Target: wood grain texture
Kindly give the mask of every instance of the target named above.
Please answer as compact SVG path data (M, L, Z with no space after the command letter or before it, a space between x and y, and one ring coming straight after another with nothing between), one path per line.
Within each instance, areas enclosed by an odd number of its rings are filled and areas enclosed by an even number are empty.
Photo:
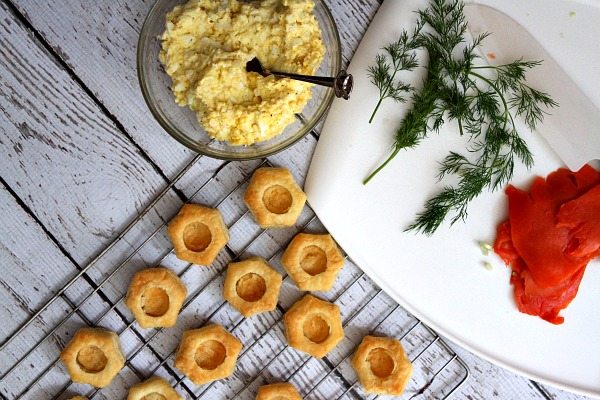
M259 333L269 328L275 320L269 315L262 315L251 319L236 327L241 316L222 301L221 294L222 276L217 276L219 272L224 270L229 259L224 253L217 263L208 269L194 266L188 270L186 264L172 257L161 263L181 273L190 291L190 298L195 297L184 309L175 328L160 333L151 339L151 347L164 357L173 352L177 345L182 330L202 326L210 316L210 321L220 323L232 330L248 345L252 344ZM242 163L245 167L237 169L237 163L226 168L192 200L206 204L217 205L223 197L227 199L219 206L229 224L235 224L231 227L232 237L231 246L235 254L242 250L259 231L250 217L237 219L244 215L240 197L245 189L243 185L230 194L231 190L246 179L259 162ZM269 335L245 357L235 378L215 384L210 390L211 396L240 390L262 366L280 351L285 340L282 335ZM303 364L305 359L293 350L285 350L265 375L252 383L251 390L242 392L244 398L250 398L256 385L266 380L291 379L301 388L308 388L326 371L324 366L316 362L310 362L299 374L294 374L294 369ZM348 265L343 271L332 291L322 295L337 302L343 310L343 315L350 315L376 288L365 278L355 287L337 298L360 272L355 266ZM275 233L268 232L263 235L247 250L248 254L258 254L266 258L274 257L273 265L282 272L278 251L294 233L294 228ZM353 347L375 322L383 307L375 306L365 310L365 316L347 331L349 342L335 350L338 356L332 355L331 363L337 363L340 358L352 352ZM288 281L284 286L280 303L283 309L287 309L302 294ZM151 354L144 350L132 359L132 364L140 366L142 373L150 373L155 363L148 364L147 359ZM530 388L517 386L511 391L495 390L500 398L506 398L515 393L525 394L534 399L537 393ZM394 318L389 321L393 330L389 333L399 337L406 328L401 318ZM341 390L340 382L328 381L317 391L321 396L336 388ZM465 393L475 398L490 398L494 392L486 392L479 389L476 396L468 389ZM193 384L184 379L184 385L195 393L202 393L206 388L195 388ZM317 224L311 224L305 230L321 233L325 229ZM196 297L200 290L216 276L214 281ZM420 380L414 380L413 390L419 389ZM311 220L308 209L302 221ZM121 294L126 290L125 283L121 281ZM383 303L390 307L391 300L387 299ZM349 369L343 375L353 376ZM167 364L172 368L172 355ZM139 345L133 344L132 349L137 349ZM193 176L186 180L194 181ZM409 340L407 348L412 346ZM239 170L245 171L241 176Z
M0 139L0 173L6 182L38 217L46 227L78 262L83 262L110 240L121 225L140 210L165 182L140 153L69 76L14 18L3 3L0 7L0 39L4 44L0 50L0 120L4 133Z
M376 12L382 1L375 0L361 1L325 0L325 2L332 11L333 16L339 31L342 44L343 65L347 66Z
M149 156L170 178L191 158L191 153L168 135L152 118L139 89L136 72L135 57L138 35L145 17L153 3L152 1L129 2L125 1L80 3L64 0L45 3L17 0L15 5L41 34L51 47L90 89L102 103L123 125L128 134L147 152ZM343 64L347 65L379 5L377 0L353 2L337 0L325 0L332 11L341 36ZM58 19L62 24L55 24Z
M54 294L53 290L61 288L68 279L77 272L77 268L48 237L34 219L25 212L4 186L0 184L0 214L4 233L9 231L11 235L0 235L0 257L3 272L0 276L0 318L3 322L0 327L0 340L4 341L11 333ZM93 313L95 308L100 307L105 303L99 296L93 296L91 304L82 307L81 312L74 315L69 322L50 337L45 336L60 322L71 308L71 304L76 303L91 290L90 284L82 278L72 286L27 329L5 348L0 353L0 374L5 374L10 366L25 354L33 344L43 339L44 343L15 370L2 379L0 383L0 392L11 399L27 385L31 376L39 371L38 367L42 366L55 356L69 339L76 328L87 325L85 315ZM34 392L41 397L51 397L53 393L49 385L40 385ZM55 383L64 382L68 379L63 372L53 377Z
M110 113L117 118L131 137L146 151L149 156L167 176L172 177L191 159L192 153L169 136L153 118L144 101L138 83L136 68L136 50L139 32L145 17L154 2L149 0L131 2L126 0L89 2L75 2L68 0L49 2L20 1L14 3L41 34L55 52L89 88Z
M135 42L143 19L152 2L72 2L63 0L49 3L17 1L16 5L53 50L112 115L104 117L98 107L40 45L28 35L10 13L0 4L0 38L9 43L0 52L0 89L1 125L9 134L0 139L0 148L8 161L0 162L0 174L77 261L82 263L110 240L124 223L137 213L164 182L115 124L113 117L169 178L190 159L189 153L173 140L152 120L139 93L135 71ZM187 266L173 257L166 260L167 265L182 274L193 295L213 277L218 277L205 293L190 303L175 331L161 332L132 360L132 364L145 374L159 364L153 350L164 355L175 348L180 330L200 325L221 302L219 273L236 253L244 248L258 231L248 215L234 225L230 252L224 252L215 266L209 269ZM498 368L454 346L471 367L472 377L455 398L544 398L529 381ZM348 62L379 5L377 1L355 1L327 0L337 22L343 42L344 62ZM159 206L148 221L103 259L91 273L91 278L98 283L156 226L175 212L180 203L175 193L170 193L166 203ZM281 345L283 338L276 335L265 339L248 356L236 378L215 385L207 398L240 386L250 378ZM115 302L122 296L129 278L135 270L154 263L164 251L164 240L144 246L143 255L127 264L120 274L106 283L102 293ZM316 140L308 136L295 146L269 159L274 163L290 168L298 180L302 183ZM256 163L233 163L219 180L202 191L196 201L213 204L233 185L243 181ZM209 178L222 162L206 159L193 168L178 187L189 196ZM293 234L293 230L265 234L245 252L270 257ZM280 314L276 310L273 314L246 321L236 329L245 342L252 343L257 332L265 331ZM290 349L259 382L288 376L303 359ZM347 314L374 288L365 280L340 299L339 303ZM359 325L350 329L349 342L332 355L334 364L369 325L378 309L370 309ZM325 371L323 365L312 362L292 379L299 387L306 387ZM122 398L124 388L140 379L128 367L117 384L98 398ZM227 220L233 222L245 212L238 191L220 206ZM31 398L45 397L44 387L53 389L65 378L63 370L52 370L31 393ZM141 346L140 338L153 334L135 326L121 335L129 355ZM214 320L232 327L239 321L239 314L225 305L213 316ZM330 295L332 299L360 271L349 266ZM96 299L85 312L93 319L102 316L108 305ZM286 283L281 306L287 307L299 296L293 285ZM124 329L123 319L113 313L101 321L105 326ZM32 272L29 261L23 263L12 279L28 281L27 274ZM398 336L402 331L405 315L395 315L389 328ZM330 397L339 383L332 379L318 392L321 397ZM547 388L549 394L555 399L575 399L580 397ZM88 389L80 385L71 385L66 393L85 393ZM62 281L43 280L47 290L56 290ZM7 238L5 248L14 253L17 245ZM186 386L198 393L204 390L186 382ZM168 370L160 367L159 373L173 379ZM127 310L119 306L127 321L131 320ZM23 286L27 299L35 297ZM18 302L12 293L0 292L5 295ZM31 309L18 314L21 321ZM44 301L41 297L31 303L37 305ZM252 393L246 390L243 395L251 399ZM25 231L24 238L34 235Z

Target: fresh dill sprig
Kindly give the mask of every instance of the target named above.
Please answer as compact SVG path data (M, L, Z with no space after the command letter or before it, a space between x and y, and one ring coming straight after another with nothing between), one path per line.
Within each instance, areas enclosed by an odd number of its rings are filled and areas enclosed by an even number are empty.
M404 30L397 41L389 44L383 48L384 52L376 55L375 65L368 67L368 75L372 84L373 84L379 89L379 99L368 122L371 123L381 104L384 99L389 98L402 103L406 101L404 94L412 91L414 87L401 81L396 81L396 76L399 71L411 71L418 66L414 50L417 46L415 39L422 26L418 24L411 36Z
M453 186L446 186L425 204L425 209L407 229L431 235L450 213L452 224L467 217L468 203L485 190L497 190L512 178L516 159L529 168L533 163L533 158L526 144L518 134L515 123L515 117L522 117L532 131L542 120L547 108L558 106L556 102L547 94L531 87L526 83L526 72L542 62L517 60L509 64L494 66L477 66L473 64L478 57L475 49L489 34L482 34L469 43L465 41L466 24L462 0L432 0L429 7L419 11L418 27L427 26L432 29L420 30L406 41L416 44L414 49L423 48L428 52L429 58L426 77L422 89L413 95L413 104L396 132L394 147L389 157L362 182L366 184L403 149L416 147L430 132L437 132L446 121L456 120L460 135L468 135L469 143L466 154L453 151L440 163L439 181L448 175L455 175L459 182Z

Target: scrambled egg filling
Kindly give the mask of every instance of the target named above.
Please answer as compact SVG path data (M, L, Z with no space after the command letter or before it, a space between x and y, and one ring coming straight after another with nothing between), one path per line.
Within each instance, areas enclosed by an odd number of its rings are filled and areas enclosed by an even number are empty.
M279 79L246 72L245 67L247 62L256 56L267 69L313 75L323 60L325 50L319 25L312 11L314 6L313 0L264 0L260 1L216 0L191 0L184 5L175 7L167 16L166 29L162 37L162 47L160 59L172 81L172 88L177 104L189 107L196 112L200 123L211 137L237 145L247 145L269 139L281 133L310 100L312 84L285 79Z

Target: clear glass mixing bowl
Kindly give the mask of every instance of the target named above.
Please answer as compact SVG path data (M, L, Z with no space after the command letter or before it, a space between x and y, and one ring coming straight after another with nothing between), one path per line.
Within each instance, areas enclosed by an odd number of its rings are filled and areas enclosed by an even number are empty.
M225 142L215 140L208 136L197 120L195 113L187 107L182 107L176 104L170 88L171 81L159 60L159 53L161 46L160 38L165 28L166 14L176 6L187 0L158 0L151 9L142 27L137 50L137 64L138 76L142 92L149 109L160 124L170 135L187 147L197 152L211 157L230 160L260 158L285 149L306 135L317 123L329 107L334 97L333 89L315 85L312 90L312 98L293 123L287 126L281 134L269 140L248 146L232 146ZM339 35L332 15L322 0L315 0L314 13L320 25L323 41L326 47L326 55L316 75L335 76L341 68L341 49Z

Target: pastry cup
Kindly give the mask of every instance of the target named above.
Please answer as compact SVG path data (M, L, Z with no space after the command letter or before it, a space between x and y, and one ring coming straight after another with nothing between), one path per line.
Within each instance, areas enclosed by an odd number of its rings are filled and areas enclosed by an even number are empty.
M270 384L259 387L256 398L256 400L278 400L282 399L291 400L302 400L302 398L296 389L292 384L288 383L273 383L275 384Z
M138 383L130 388L128 393L127 400L145 400L149 399L172 400L183 400L183 397L176 392L167 381L159 377L153 377L145 381Z
M188 330L183 333L182 339L175 360L175 367L182 371L192 382L198 385L227 377L231 375L235 369L237 358L242 348L241 342L234 336L228 332L221 326L213 324L199 329Z
M125 359L120 348L119 339L116 333L106 330L98 328L83 328L78 330L70 342L63 350L60 355L61 360L63 361L71 378L74 382L88 384L101 388L109 385L112 380L123 367L125 363Z
M226 277L224 283L223 294L225 299L244 316L248 317L258 313L272 310L276 307L279 295L282 279L281 275L269 266L265 260L259 257L252 257L252 258L239 262L229 264Z
M286 335L289 345L299 350L318 358L322 358L328 353L343 339L344 335L339 308L336 305L307 294L300 300L295 303L284 315L284 323Z
M299 233L292 240L286 249L281 260L282 264L299 289L307 291L327 291L332 288L339 272L344 264L344 258L335 242L331 236L327 234L315 234Z
M365 336L353 357L352 361L352 365L358 376L360 382L366 393L386 395L401 395L404 391L407 384L411 377L413 369L412 363L408 359L400 342L393 338L369 336Z
M248 187L245 193L244 200L259 226L265 229L268 228L289 227L294 225L303 209L307 197L295 181L292 175L287 169L283 168L264 167L256 170L251 179Z
M200 265L209 265L214 261L221 249L225 246L229 239L229 233L220 213L217 209L210 208L196 204L185 204L178 213L168 225L168 234L175 250L176 255L179 259Z
M160 267L141 270L135 274L130 284L125 301L126 306L130 309L138 323L143 328L170 327L175 325L180 310L187 295L187 289L183 283L176 274L166 268Z

